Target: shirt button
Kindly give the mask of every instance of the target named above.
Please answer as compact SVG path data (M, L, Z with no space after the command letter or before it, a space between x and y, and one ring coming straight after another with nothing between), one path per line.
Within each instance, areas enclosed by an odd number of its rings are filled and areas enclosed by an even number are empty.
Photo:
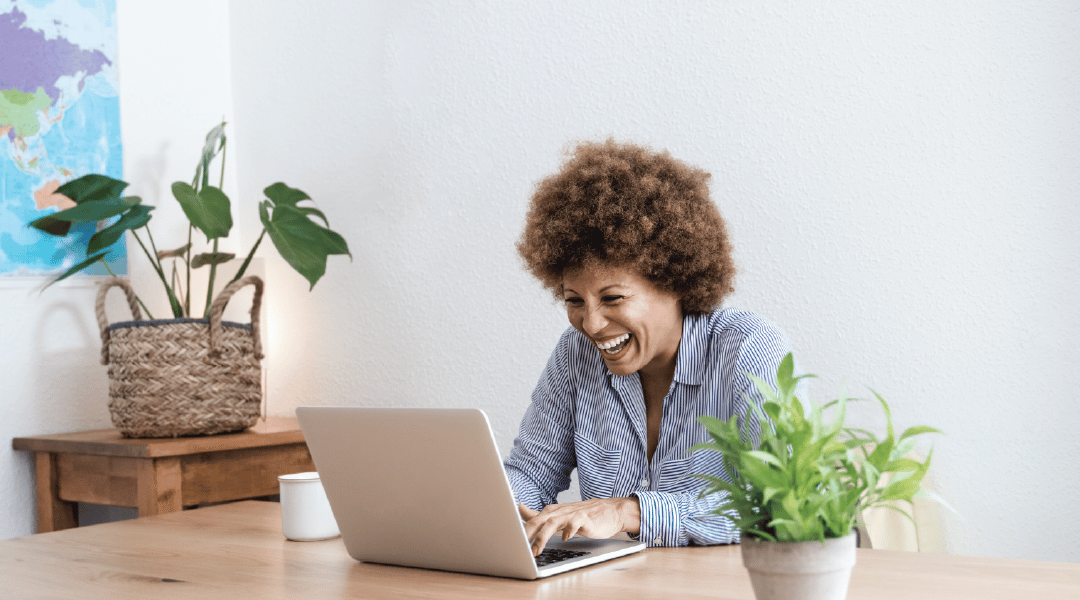
M644 479L641 481L641 485L644 487L648 487L649 485L649 481L648 479Z
M659 545L663 542L662 541L661 537L656 537L658 538L654 539L653 544L658 545Z

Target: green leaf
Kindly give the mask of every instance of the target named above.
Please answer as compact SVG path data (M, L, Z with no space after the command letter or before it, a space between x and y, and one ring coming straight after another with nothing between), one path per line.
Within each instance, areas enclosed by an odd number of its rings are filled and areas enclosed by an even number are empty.
M890 461L906 456L915 448L917 441L913 438L900 438L898 443L894 447L890 453L889 458Z
M232 227L231 208L229 198L219 189L208 185L198 192L191 186L183 182L175 182L172 186L172 191L192 225L204 233L209 240L226 237Z
M347 255L351 257L347 244L343 237L331 230L320 227L321 232L323 236L323 241L328 250L328 253L332 255Z
M866 507L867 508L882 508L891 510L905 517L917 530L918 526L911 514L902 508L892 504L883 502L881 503L876 503Z
M784 466L777 457L767 452L757 450L754 450L744 453L744 456L752 457L774 466L781 470L787 472Z
M889 462L885 466L885 470L891 472L901 472L916 471L921 468L922 464L913 459L907 458L900 458Z
M310 198L306 193L298 189L292 188L281 182L277 182L265 188L264 193L271 201L275 207L284 206L290 206L295 207L301 200L309 200Z
M106 228L95 233L90 239L86 250L87 254L93 254L114 244L122 237L125 231L139 228L146 225L151 217L150 212L154 207L141 204L133 207L122 215L119 220Z
M132 196L123 198L106 198L95 200L89 200L76 206L32 221L29 225L53 235L63 236L68 234L71 223L93 223L116 216L122 213L141 202L140 198Z
M747 374L766 402L775 402L779 401L776 391L771 384L760 378L748 373Z
M698 422L702 424L706 431L711 433L716 432L724 432L726 429L726 423L714 417L707 415L702 415L697 418Z
M313 207L301 206L297 206L296 208L305 214L311 216L315 216L323 220L324 225L328 228L329 224L327 219L324 213L318 209Z
M260 216L271 239L281 255L293 268L310 282L312 288L325 272L327 257L332 254L348 253L347 245L341 236L313 222L302 212L293 206L285 205L275 206L271 215L267 216L270 203L266 201L260 207Z
M766 504L774 497L784 491L783 489L772 487L767 487L764 492L763 499L763 503Z
M56 236L66 236L70 230L72 223L68 221L61 220L56 218L54 213L31 221L28 225L46 233Z
M910 501L914 494L918 492L920 488L920 478L913 476L891 482L885 488L880 497L881 501L893 501L897 500Z
M224 146L226 138L224 134L224 128L227 123L223 122L210 130L207 135L202 152L199 165L197 167L193 185L201 181L202 187L208 186L209 165L216 155Z
M702 492L702 496L720 491L726 491L733 498L739 498L742 492L736 485L714 476L704 475L699 474L694 477L709 481L712 485Z
M932 450L924 463L915 463L918 465L915 471L909 475L905 472L900 472L886 488L879 499L883 501L896 500L902 500L910 502L913 496L921 490L921 482L927 471L929 466L932 453Z
M749 534L748 538L750 537L767 541L774 542L778 541L776 537L759 529L744 529L745 533Z
M750 460L743 459L739 464L740 473L748 481L752 483L754 487L764 489L768 487L786 488L790 487L783 472L772 468L758 459Z
M783 357L778 367L776 376L777 381L782 389L788 387L792 384L794 375L794 364L793 353L789 352Z
M942 431L936 428L927 426L913 426L904 431L899 438L903 439L918 435L929 433L943 433Z
M893 447L893 441L892 436L878 443L868 457L868 461L875 466L878 470L882 470L891 455Z
M109 198L118 198L122 192L128 185L128 183L101 174L88 174L68 182L60 186L55 193L61 194L71 199L77 204Z
M891 413L891 411L886 401L875 391L872 390L871 391L874 395L881 405L886 417L887 435L887 439L890 443L895 437Z
M61 281L78 272L83 270L101 259L107 254L107 251L103 251L90 257L83 261L72 267L45 286L46 288L57 282Z
M221 264L233 259L236 255L233 253L201 253L193 256L191 262L191 268L199 268L203 266Z

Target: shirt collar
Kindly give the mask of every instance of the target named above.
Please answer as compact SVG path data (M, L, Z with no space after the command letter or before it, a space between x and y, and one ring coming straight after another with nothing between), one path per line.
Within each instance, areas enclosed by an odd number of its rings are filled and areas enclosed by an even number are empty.
M674 380L680 383L690 385L700 385L703 381L705 365L704 354L707 350L707 340L709 315L688 315L684 317L682 335L678 352Z

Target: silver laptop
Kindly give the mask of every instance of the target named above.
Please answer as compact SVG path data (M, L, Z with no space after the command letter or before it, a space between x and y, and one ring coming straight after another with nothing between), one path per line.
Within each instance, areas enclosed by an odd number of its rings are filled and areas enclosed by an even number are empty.
M337 407L299 407L296 414L350 556L360 561L525 579L545 577L643 550L645 543L616 539L597 540L577 537L565 542L556 534L540 557L533 558L486 414L476 409L424 409Z

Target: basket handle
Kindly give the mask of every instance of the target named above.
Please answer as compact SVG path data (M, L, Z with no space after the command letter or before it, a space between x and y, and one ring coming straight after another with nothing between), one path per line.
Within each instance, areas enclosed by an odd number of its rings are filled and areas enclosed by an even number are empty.
M210 328L210 355L215 355L219 352L217 348L221 330L221 324L225 307L232 295L240 289L248 285L255 285L252 307L250 311L252 332L254 341L254 357L259 360L263 358L260 334L260 313L263 288L263 280L255 275L249 275L230 284L220 292L211 305Z
M98 291L95 306L96 317L99 325L102 342L101 355L101 364L108 364L109 323L105 311L106 294L113 287L121 287L126 295L134 320L142 320L142 314L138 304L136 295L129 282L123 279L113 277L102 283Z

